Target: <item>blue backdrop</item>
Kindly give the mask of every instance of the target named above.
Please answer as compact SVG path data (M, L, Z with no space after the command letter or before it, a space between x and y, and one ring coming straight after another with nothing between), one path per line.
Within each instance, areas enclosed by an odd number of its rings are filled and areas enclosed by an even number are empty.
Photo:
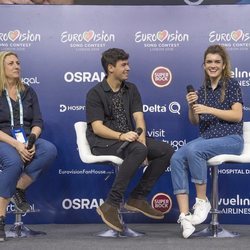
M136 83L142 95L148 135L170 142L177 150L187 142L197 136L197 128L189 124L187 116L187 107L185 99L186 85L191 84L197 89L201 84L203 79L202 63L204 50L211 44L222 44L227 47L232 61L232 74L240 81L244 97L244 120L250 120L250 102L249 98L250 76L249 58L250 54L250 42L249 5L219 6L27 6L14 6L1 5L0 10L0 50L12 50L18 53L21 61L23 81L33 87L38 94L45 123L43 137L54 143L58 150L58 158L51 168L34 184L28 189L27 194L34 208L39 208L41 213L25 217L26 223L95 223L101 221L95 210L105 198L114 178L114 170L110 167L98 165L86 165L81 162L77 150L74 123L85 119L85 98L87 91L103 78L104 74L100 61L101 53L111 47L119 47L125 49L130 55L131 74L129 80ZM250 205L249 188L250 164L230 164L220 167L220 204L223 209L221 223L250 224ZM163 222L175 222L178 215L177 204L172 192L169 167L150 194L149 201L158 193L166 193L172 198L173 206ZM137 214L125 219L130 222L156 222ZM129 186L130 191L141 174L141 169ZM191 205L194 201L194 192L192 187ZM9 215L8 220L14 220ZM9 206L9 210L14 208Z

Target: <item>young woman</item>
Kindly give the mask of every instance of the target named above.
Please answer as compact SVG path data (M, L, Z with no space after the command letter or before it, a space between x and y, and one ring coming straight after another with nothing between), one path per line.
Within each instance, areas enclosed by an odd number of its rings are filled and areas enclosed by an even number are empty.
M207 160L219 154L241 154L243 147L243 137L242 139L243 122L242 97L240 85L237 81L231 78L231 71L229 58L224 48L219 45L212 45L205 51L203 64L205 76L204 83L198 91L192 91L185 96L189 107L189 119L192 124L199 125L200 137L188 143L175 153L171 160L171 174L174 192L176 196L180 212L178 223L180 223L183 231L182 233L184 238L188 238L195 230L194 225L200 224L206 219L211 207L210 203L206 196L207 170ZM193 215L189 211L189 192L188 171L190 172L191 180L195 185L197 196Z

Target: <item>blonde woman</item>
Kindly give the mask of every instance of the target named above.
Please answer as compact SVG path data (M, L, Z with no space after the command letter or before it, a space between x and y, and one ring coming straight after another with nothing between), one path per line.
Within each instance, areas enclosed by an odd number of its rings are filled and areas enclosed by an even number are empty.
M0 149L0 230L0 241L5 241L5 230L4 232L6 209L10 199L14 204L16 209L20 211L26 212L30 210L30 206L25 197L25 191L54 160L57 153L55 146L51 143L45 140L40 138L43 126L43 122L37 96L34 90L29 86L25 85L21 82L20 73L21 68L18 56L12 52L1 51L0 54Z

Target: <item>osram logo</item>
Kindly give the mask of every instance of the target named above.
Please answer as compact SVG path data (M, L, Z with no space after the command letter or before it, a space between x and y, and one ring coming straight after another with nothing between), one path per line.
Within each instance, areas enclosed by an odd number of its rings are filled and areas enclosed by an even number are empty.
M62 201L62 207L67 210L72 209L76 210L81 209L94 209L100 206L105 201L102 199L93 199L81 198L83 199L78 198L72 199L67 198Z
M101 82L105 76L105 73L103 72L67 72L64 74L64 78L65 82L70 83L86 83Z

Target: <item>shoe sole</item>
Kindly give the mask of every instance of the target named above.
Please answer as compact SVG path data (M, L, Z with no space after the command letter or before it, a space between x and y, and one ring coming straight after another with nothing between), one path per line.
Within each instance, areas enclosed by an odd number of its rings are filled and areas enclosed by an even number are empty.
M112 224L110 222L106 220L103 213L99 207L96 209L97 212L101 217L103 221L106 225L114 230L119 232L123 232L124 231L120 228L119 228Z
M15 208L17 211L17 212L26 213L31 211L31 209L25 211L19 208L18 207L15 202L13 198L11 198L10 201L14 204Z
M139 212L140 212L146 216L154 219L162 219L164 218L164 214L163 216L156 216L149 214L144 211L137 208L129 205L127 203L126 205L125 203L124 208L130 211Z

